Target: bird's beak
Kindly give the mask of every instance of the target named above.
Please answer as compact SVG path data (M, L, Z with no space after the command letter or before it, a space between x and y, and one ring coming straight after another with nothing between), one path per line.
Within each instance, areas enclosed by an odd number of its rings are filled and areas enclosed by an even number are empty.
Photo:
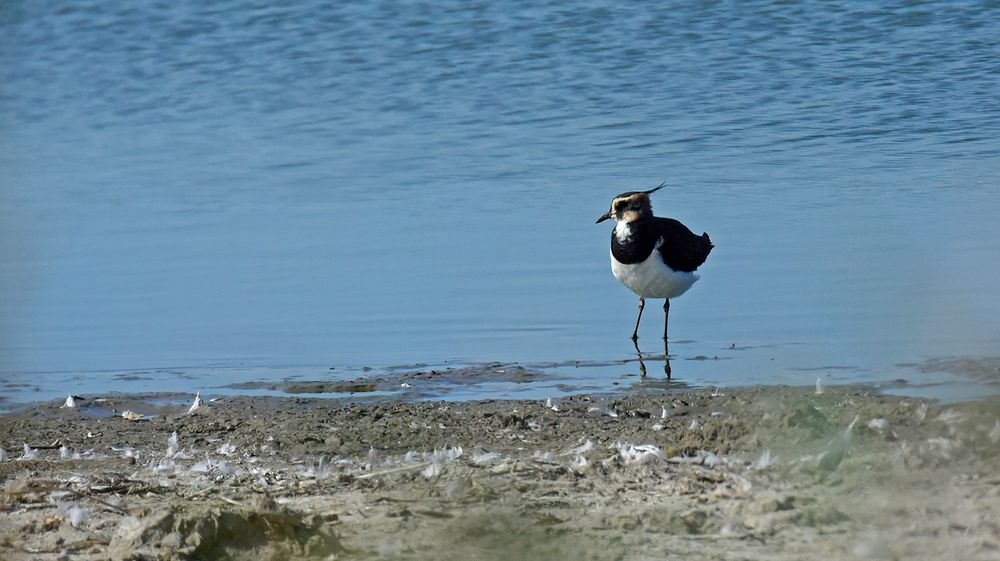
M610 210L609 211L600 217L596 220L596 223L600 223L611 218L612 218L612 214Z

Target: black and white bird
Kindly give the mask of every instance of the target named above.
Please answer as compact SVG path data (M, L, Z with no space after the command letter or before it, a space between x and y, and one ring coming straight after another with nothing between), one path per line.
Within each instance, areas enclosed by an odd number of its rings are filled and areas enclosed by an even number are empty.
M613 198L609 211L597 219L597 224L611 218L617 221L611 237L611 269L616 278L639 296L639 312L631 340L637 341L639 325L646 298L664 298L664 342L667 336L670 300L684 294L700 277L695 272L705 261L714 246L706 232L699 237L677 220L654 216L649 195L661 189L662 185L650 190L625 192Z

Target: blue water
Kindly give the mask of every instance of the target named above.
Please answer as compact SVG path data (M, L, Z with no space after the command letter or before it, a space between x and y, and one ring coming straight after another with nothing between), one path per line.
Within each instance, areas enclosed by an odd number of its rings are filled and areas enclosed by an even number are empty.
M620 361L635 357L629 340L637 299L612 278L607 257L610 226L593 224L617 192L669 183L654 199L654 209L711 235L716 246L695 287L670 310L674 378L693 385L907 380L912 384L964 385L966 392L996 391L996 385L925 374L904 364L946 357L996 357L1000 343L1000 7L996 2L904 2L876 7L868 3L664 2L383 3L85 2L5 2L0 9L0 368L7 400L44 399L71 391L190 390L255 379L356 376L361 368L428 363ZM633 362L591 368L549 367L563 386L611 389L633 382L638 366ZM648 353L660 353L658 304L648 307L639 345ZM466 397L499 395L508 390L464 388ZM543 384L517 390L532 395L557 391Z

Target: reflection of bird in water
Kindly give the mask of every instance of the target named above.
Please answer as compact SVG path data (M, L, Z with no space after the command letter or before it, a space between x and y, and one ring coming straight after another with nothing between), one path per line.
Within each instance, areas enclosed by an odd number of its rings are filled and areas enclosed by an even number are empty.
M637 354L641 377L644 378L647 376L647 370L642 352L639 347L637 339L633 339L634 348ZM666 351L666 341L664 341L664 373L669 379L671 372L669 357Z
M663 184L651 190L626 192L614 197L609 211L597 219L597 223L610 219L617 220L611 239L611 262L613 275L628 288L639 295L639 311L632 337L633 341L638 340L638 329L646 297L664 299L664 342L668 337L669 300L684 294L700 277L694 271L703 264L714 246L706 232L699 237L677 220L654 216L649 195L662 188Z

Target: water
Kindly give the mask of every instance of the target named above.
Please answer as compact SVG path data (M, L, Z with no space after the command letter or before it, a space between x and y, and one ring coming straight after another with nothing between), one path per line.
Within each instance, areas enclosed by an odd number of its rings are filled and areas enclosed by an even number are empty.
M669 183L654 199L654 210L709 232L717 245L697 285L671 308L675 379L694 385L907 380L932 394L996 392L996 385L899 365L949 357L994 357L1000 341L1000 95L1000 4L980 2L905 2L883 7L844 3L665 2L623 7L611 2L483 3L241 3L83 1L67 6L12 1L0 7L0 252L0 372L9 401L48 398L71 391L190 390L246 381L359 375L362 367L492 361L542 363L563 385L465 389L461 396L526 395L633 384L638 370L629 340L637 299L610 276L607 252L610 226L592 224L617 192ZM641 333L642 351L655 354L660 320L651 305Z

